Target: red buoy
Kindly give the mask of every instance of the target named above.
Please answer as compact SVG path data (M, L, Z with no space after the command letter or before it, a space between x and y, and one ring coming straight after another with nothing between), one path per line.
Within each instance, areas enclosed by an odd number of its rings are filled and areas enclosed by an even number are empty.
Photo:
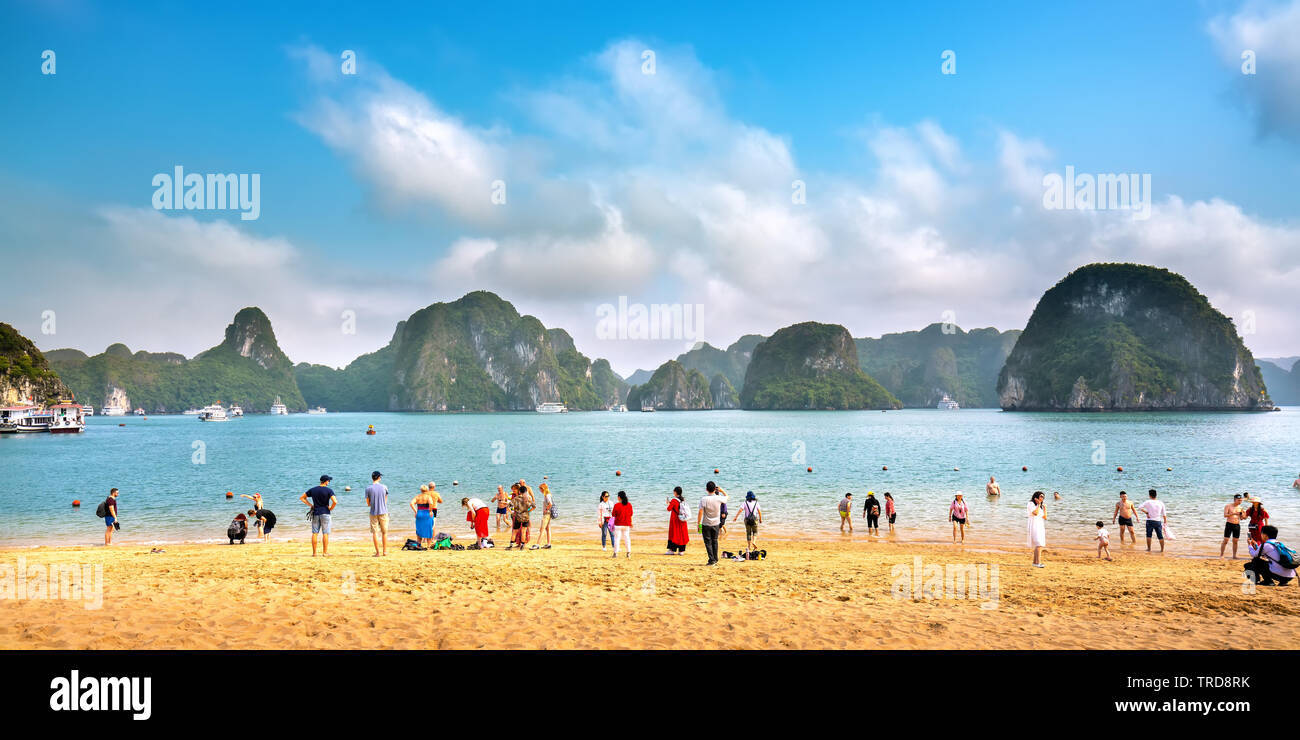
M888 469L887 464L886 466L882 466L882 471L887 471Z
M1022 466L1022 471L1026 471L1027 473L1027 466Z
M717 474L719 473L719 469L717 468L715 468L714 471L715 474Z
M1121 466L1117 466L1117 472L1123 472L1123 467Z
M74 507L79 507L81 503L80 500L73 500L72 505Z
M233 492L227 491L225 495L226 498L233 498Z
M807 472L811 473L812 471L812 467L808 467L807 470Z
M615 474L617 476L621 476L621 471L616 471Z

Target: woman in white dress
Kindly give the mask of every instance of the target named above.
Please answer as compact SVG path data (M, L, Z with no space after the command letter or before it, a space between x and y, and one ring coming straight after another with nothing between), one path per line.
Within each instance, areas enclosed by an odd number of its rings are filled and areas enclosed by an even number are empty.
M1044 567L1040 560L1040 551L1046 546L1045 535L1045 521L1046 517L1045 496L1043 492L1039 491L1034 493L1030 503L1027 507L1028 523L1028 544L1033 550L1033 566L1040 568Z

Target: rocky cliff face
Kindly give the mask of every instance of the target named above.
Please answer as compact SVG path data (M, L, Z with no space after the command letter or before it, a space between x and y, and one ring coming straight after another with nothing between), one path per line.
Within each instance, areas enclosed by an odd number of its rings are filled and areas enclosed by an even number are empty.
M4 405L16 405L31 403L41 405L54 403L71 396L71 392L51 367L47 359L33 343L8 324L0 323L0 402Z
M240 405L248 412L267 411L278 395L290 410L301 411L306 408L293 373L292 365L279 347L269 320L259 308L251 307L240 310L226 329L223 342L189 360L179 353L133 352L122 343L111 344L102 354L89 357L77 350L54 350L52 364L80 398L130 409L137 405L150 413L176 413L192 407L201 407L218 401Z
M953 325L946 334L944 325L936 323L918 331L887 334L879 338L855 339L862 369L909 407L934 408L945 394L966 408L998 406L997 384L999 372L1021 332L1017 330L1002 332L992 328L976 329L967 332Z
M861 369L854 341L843 326L806 322L782 329L755 347L740 396L741 407L749 409L832 409L899 408L902 403Z
M710 382L710 392L713 409L736 409L740 408L738 395L729 379L721 373L717 373Z
M645 384L632 387L628 393L626 403L630 411L636 411L642 408L670 411L705 410L713 408L712 397L709 381L698 370L688 369L674 359L659 367Z
M1094 264L1077 269L1043 295L999 376L1000 405L1007 410L1269 410L1272 406L1262 375L1229 319L1217 310L1183 277L1159 268L1128 264Z

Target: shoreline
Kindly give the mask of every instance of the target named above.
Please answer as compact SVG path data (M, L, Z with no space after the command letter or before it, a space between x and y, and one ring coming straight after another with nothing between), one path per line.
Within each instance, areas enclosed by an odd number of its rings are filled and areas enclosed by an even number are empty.
M1293 647L1300 638L1295 586L1242 590L1241 562L1165 557L1112 549L1112 563L1079 549L1048 549L1044 569L1030 568L1028 551L1006 552L938 545L786 540L774 536L761 541L767 559L705 567L702 542L693 536L685 557L665 556L660 542L634 544L634 557L614 559L588 539L557 538L551 551L390 551L387 558L374 558L370 542L335 540L329 558L312 558L307 541L242 546L193 544L168 546L155 555L144 545L0 549L0 574L11 579L18 567L52 576L61 568L100 569L100 605L88 609L88 599L11 598L0 626L0 649L497 648L596 648L699 649L699 635L713 631L714 647L821 649L986 647L1028 649L1140 647L1158 649ZM1222 630L1245 616L1253 627L1225 645Z

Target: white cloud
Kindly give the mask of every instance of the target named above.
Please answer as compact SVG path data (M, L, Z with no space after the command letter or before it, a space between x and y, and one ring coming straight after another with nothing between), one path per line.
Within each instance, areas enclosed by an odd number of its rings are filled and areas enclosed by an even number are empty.
M1300 140L1300 0L1282 3L1250 2L1232 16L1220 15L1211 20L1208 29L1224 62L1233 72L1233 88L1254 107L1260 131ZM1255 74L1242 74L1243 56L1247 51L1254 54Z

